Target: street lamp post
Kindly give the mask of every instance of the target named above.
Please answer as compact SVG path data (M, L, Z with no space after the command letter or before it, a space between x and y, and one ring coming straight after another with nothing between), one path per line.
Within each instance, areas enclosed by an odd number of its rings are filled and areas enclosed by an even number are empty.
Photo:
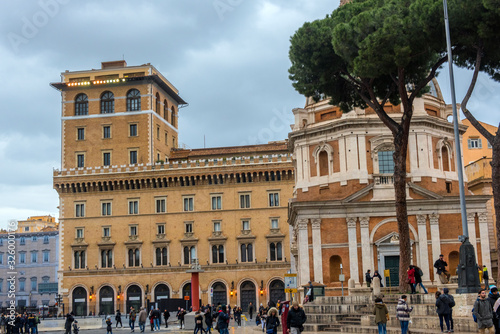
M475 293L480 289L480 285L475 254L474 247L469 241L469 236L467 222L465 195L463 173L463 167L458 124L458 114L456 105L456 101L453 70L453 65L449 24L447 0L443 0L445 27L447 46L448 60L450 80L450 87L452 103L455 143L456 149L457 173L458 171L460 199L462 227L463 233L459 238L462 243L459 250L460 257L458 269L458 286L457 293Z

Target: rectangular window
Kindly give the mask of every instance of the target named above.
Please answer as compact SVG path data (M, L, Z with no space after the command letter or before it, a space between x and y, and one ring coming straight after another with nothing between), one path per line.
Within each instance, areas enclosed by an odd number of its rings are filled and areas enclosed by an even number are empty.
M250 221L248 220L242 220L242 230L248 231L249 229L250 231Z
M0 254L0 265L3 265L3 254Z
M19 259L19 263L22 264L26 263L26 254L24 253L20 253L19 256L20 254Z
M194 211L194 197L184 197L183 200L184 205L183 206L184 211Z
M137 124L130 124L129 127L129 136L134 137L132 136L136 136L138 135L137 130Z
M85 203L76 203L75 206L75 216L78 217L85 217Z
M394 151L379 151L378 154L379 173L384 174L393 174L394 172L394 164L393 155Z
M110 166L111 164L111 153L109 152L104 152L103 155L103 166Z
M32 252L31 255L31 262L33 263L37 263L38 253L36 252Z
M25 281L20 281L19 284L19 291L25 291Z
M103 138L106 139L111 138L111 126L107 125L105 126L103 126Z
M77 140L84 140L85 138L85 128L77 128Z
M49 262L49 255L50 255L49 251L44 251L43 254L43 262Z
M85 155L83 154L77 154L77 167L80 168L84 167L85 165Z
M82 228L77 228L76 231L76 238L84 238L84 229Z
M48 236L44 236L44 241L43 242L44 244L48 244L49 242L49 237Z
M157 134L157 139L160 140L160 128L161 127L157 126L157 132L156 130Z
M111 215L112 203L110 202L102 202L101 205L101 215L104 216L109 216Z
M37 289L37 281L36 279L32 279L31 282L31 291L36 291ZM34 302L36 303L36 301ZM36 306L36 304L34 305Z
M271 228L273 229L277 229L279 228L278 219L276 218L272 218L271 221Z
M482 148L482 142L481 138L469 138L468 141L468 148L471 149L478 149Z
M250 208L250 194L240 194L240 208Z
M165 144L169 145L168 144L168 134L166 131L164 134L165 142Z
M165 224L158 224L157 227L157 234L165 234Z
M216 232L220 232L221 230L221 222L219 221L215 222L213 224L213 231Z
M130 156L130 164L137 164L137 152L136 150L132 150L129 152Z
M139 201L137 200L129 200L129 214L138 214L139 212Z
M193 226L192 222L186 222L185 225L185 232L188 233L192 233L193 231Z
M35 236L33 236L32 239L33 242L36 242L37 241L37 237Z
M156 201L156 213L165 213L166 211L166 199L164 198L156 198L155 203Z
M110 227L103 227L103 237L110 237Z
M25 245L25 237L21 237L20 240L20 245Z
M211 196L212 202L212 210L221 210L222 195L221 197L221 195Z
M137 225L130 225L129 228L130 236L134 236L138 235Z
M268 194L269 198L269 206L272 207L278 207L279 205L279 193L277 192L272 192Z

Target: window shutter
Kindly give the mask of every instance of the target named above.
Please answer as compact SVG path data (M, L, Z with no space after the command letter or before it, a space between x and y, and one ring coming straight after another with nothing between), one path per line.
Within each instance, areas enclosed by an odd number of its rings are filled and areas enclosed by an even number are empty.
M478 140L478 148L482 148L482 140L480 137Z
M468 144L468 149L471 149L471 139L469 139L467 140Z

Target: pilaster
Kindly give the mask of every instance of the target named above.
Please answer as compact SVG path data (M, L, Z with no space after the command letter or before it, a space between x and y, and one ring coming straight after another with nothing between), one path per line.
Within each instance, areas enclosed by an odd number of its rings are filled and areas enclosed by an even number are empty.
M370 243L369 228L369 217L359 217L360 225L361 243L362 257L362 261L363 273L365 273L370 269L373 273L374 269L373 264L372 247Z
M358 261L357 244L356 217L348 217L347 219L348 233L349 255L350 277L354 279L356 285L359 285L359 272L358 265L359 267Z
M299 262L299 273L300 285L307 284L310 279L309 258L308 232L308 219L299 219L298 224L298 240Z
M482 258L482 264L487 266L491 273L491 259L489 239L488 226L488 215L485 211L478 214L479 226L480 237Z
M440 239L439 224L439 214L434 213L430 215L429 216L430 228L431 232L432 254L432 256L433 262L438 259L440 254L441 254ZM436 273L434 276L434 281L438 280Z
M314 280L317 282L323 283L323 269L322 265L323 259L322 260L321 235L321 219L311 219L312 231L313 255Z
M467 222L468 228L469 240L473 247L475 252L476 262L478 262L477 247L477 240L475 224L475 217L476 213L474 212L469 212L471 213L467 213Z
M419 244L419 249L420 261L419 266L424 274L424 280L430 281L429 255L428 255L427 232L427 215L417 215L418 234Z

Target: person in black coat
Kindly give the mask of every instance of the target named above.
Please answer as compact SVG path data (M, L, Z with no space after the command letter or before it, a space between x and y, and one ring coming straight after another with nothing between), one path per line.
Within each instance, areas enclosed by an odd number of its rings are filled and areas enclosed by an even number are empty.
M423 289L425 294L428 294L428 292L422 282L422 272L421 268L417 267L418 266L413 266L415 270L415 275L414 273L415 281L415 290L417 286L419 286Z
M123 327L121 317L121 313L119 309L116 313L115 319L116 323L116 329L118 325L118 323L120 323L120 327Z
M370 287L372 280L371 274L371 270L369 268L365 274L365 281L367 285L367 287Z
M436 307L437 307L436 311L438 314L440 322L441 331L444 332L443 319L446 324L447 330L447 332L450 332L450 328L449 315L451 312L451 306L450 308L451 301L446 294L442 294L440 291L436 292Z
M280 327L280 323L278 315L278 310L274 307L273 307L269 309L267 318L266 319L266 331L272 329L274 334L277 334L277 329L279 325Z
M311 291L309 295L309 297L308 301L310 302L314 301L314 290L313 285L311 281L307 282L309 283L309 289L308 294L310 290Z
M248 306L248 311L250 320L252 320L252 318L254 311L254 307L252 303L250 302Z
M207 326L206 333L211 333L211 331L213 324L213 317L212 312L210 308L207 308L207 310L205 313L204 317L205 323Z
M379 270L375 270L375 271L372 278L378 277L380 281L380 287L381 287L385 286L383 284L383 280L381 276L378 271Z
M289 329L289 333L292 334L300 334L301 330L302 328L303 330L303 324L306 322L307 318L305 313L303 309L299 307L299 305L297 301L293 301L292 306L289 310L287 317L287 328Z
M491 304L493 311L493 322L495 329L495 333L500 333L499 324L499 318L500 306L498 309L497 307L497 312L494 311L494 307L495 303L500 296L496 287L492 287L488 295L487 299Z
M74 320L74 314L73 312L66 314L65 329L65 334L71 334L71 326Z
M168 320L170 316L170 312L169 311L165 309L163 315L166 327L164 328L168 328Z

